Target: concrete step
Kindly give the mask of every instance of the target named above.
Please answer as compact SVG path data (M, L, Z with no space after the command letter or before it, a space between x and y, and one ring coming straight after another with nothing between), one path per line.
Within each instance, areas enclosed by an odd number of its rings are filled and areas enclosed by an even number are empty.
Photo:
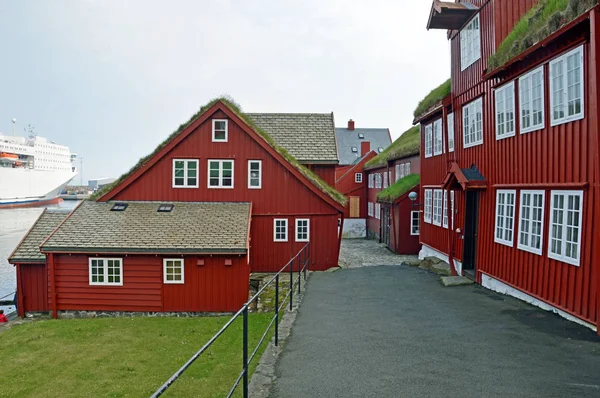
M442 284L447 287L452 286L469 285L474 283L472 280L465 277L459 276L442 276L441 279Z

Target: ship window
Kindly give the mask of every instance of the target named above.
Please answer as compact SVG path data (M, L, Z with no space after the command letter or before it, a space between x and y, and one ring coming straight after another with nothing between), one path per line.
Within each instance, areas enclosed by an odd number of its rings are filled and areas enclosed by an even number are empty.
M160 212L171 212L174 206L173 204L160 204L157 211Z
M111 211L124 211L128 206L128 204L126 203L115 203L111 209Z

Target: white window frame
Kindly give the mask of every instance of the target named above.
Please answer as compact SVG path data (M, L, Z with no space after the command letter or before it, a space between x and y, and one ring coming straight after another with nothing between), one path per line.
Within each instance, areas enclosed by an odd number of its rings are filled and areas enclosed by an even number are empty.
M376 219L380 219L381 217L381 204L379 203L375 203L375 217Z
M388 187L389 186L388 183L388 174L389 173L385 172L383 174L383 187L384 189Z
M310 238L310 219L296 219L295 222L295 241L298 242L309 242ZM299 232L300 222L306 222L306 238L299 238Z
M433 121L433 155L436 156L443 154L443 139L442 122L442 118Z
M541 190L520 190L519 217L519 227L517 245L518 249L533 253L541 256L543 247L545 206L545 191ZM532 227L534 222L541 224L539 238L540 247L538 249L531 244L533 237L538 235L533 234ZM535 208L533 203L534 195L541 195L541 216L539 220L535 219L533 215ZM531 196L527 209L525 207L525 198L526 194ZM526 244L521 243L522 234L526 234L528 243ZM527 223L527 231L523 231L524 224ZM525 210L527 210L527 215L525 218Z
M447 121L448 143L448 152L454 152L455 143L454 140L454 113L449 113L447 117Z
M582 234L582 227L584 204L584 191L554 190L550 192L551 197L550 210L549 236L548 239L548 257L560 261L573 265L580 266L582 242L581 238ZM577 247L577 258L574 258L565 256L567 243L566 239L568 226L565 221L568 219L568 207L567 202L569 196L578 196L580 203L579 216L577 220L578 224ZM554 203L556 194L565 196L564 202L566 207L563 210L563 219L561 224L562 232L560 239L561 250L561 254L552 253L552 245L554 221L555 216Z
M185 284L185 274L184 276L185 263L183 258L163 258L163 284ZM181 280L168 280L167 278L168 274L167 269L167 262L176 262L180 264L177 267L181 269ZM177 275L174 272L173 276ZM175 263L173 267L175 269Z
M123 259L121 258L92 257L91 257L90 256L88 264L90 266L88 267L89 285L94 286L123 286L123 281L124 277L123 272ZM92 261L103 261L103 272L104 282L93 282L92 279L93 276L92 271ZM119 264L119 282L108 282L108 261L117 261Z
M213 119L212 122L212 142L228 142L228 120L226 119ZM225 134L225 138L223 139L216 139L215 134L217 130L216 129L216 123L219 122L224 122L225 124L225 131L224 129ZM221 131L223 130L218 130Z
M362 179L363 174L361 173L355 173L355 183L361 183L363 182Z
M207 165L207 187L210 189L234 189L234 175L235 163L233 159L209 159ZM231 186L223 186L223 163L231 161L231 178L232 182ZM211 177L210 173L211 169L211 162L219 162L219 185L215 186L211 184Z
M520 133L522 134L539 130L545 128L545 88L544 67L540 66L534 70L525 74L519 78L519 101ZM540 101L541 121L534 125L534 113L538 113L534 107L534 101ZM540 91L540 98L534 98L534 89L535 80L539 75ZM529 127L523 127L527 118L529 121ZM524 111L529 110L529 114L525 116ZM527 101L525 101L525 97L527 97ZM523 105L527 103L527 107Z
M450 191L450 196L451 214L451 227L453 231L454 229L454 222L455 204L455 191Z
M274 219L273 228L273 241L276 242L287 242L288 240L288 219L280 218L276 218ZM278 222L283 222L283 225L279 225L280 228L283 227L285 228L285 237L283 238L277 238L277 234Z
M425 189L424 192L424 222L426 223L430 223L432 222L432 218L433 196L433 191L430 189Z
M494 242L511 247L513 247L513 245L515 234L515 229L514 227L516 211L516 190L497 190L496 193L495 214L494 235ZM507 231L510 231L510 239L506 239L506 235ZM504 202L500 202L501 195L504 195ZM508 197L512 197L512 204L509 204ZM510 216L507 214L510 209L512 212ZM502 220L502 225L499 224L499 220ZM498 236L499 228L501 236Z
M443 200L442 221L442 226L447 229L448 227L448 199L448 190L444 190L443 193Z
M199 159L173 159L172 166L172 188L199 188ZM184 185L175 185L176 177L176 162L184 162ZM196 163L196 185L188 185L188 179L189 163Z
M368 188L374 188L374 174L371 174L371 172L368 176Z
M411 220L410 231L410 235L415 236L420 235L420 212L418 211L411 211ZM416 225L415 224L416 221ZM416 230L415 229L416 226Z
M410 166L411 166L410 162L407 162L405 165L405 176L408 176L410 173Z
M584 118L585 99L584 98L585 93L583 44L582 45L556 58L549 63L549 74L550 86L549 90L550 96L550 114L551 126L555 126ZM567 62L569 57L579 54L580 64L580 72L579 76L580 82L580 86L579 97L581 101L581 111L568 116L568 109L569 95ZM564 117L555 118L554 111L555 103L555 84L553 76L553 72L559 63L562 63L563 69L562 82L562 90L564 113Z
M496 89L494 93L495 95L495 116L496 140L498 140L515 136L516 127L515 112L515 88L514 81L510 82ZM512 112L512 119L508 118Z
M463 148L468 148L483 144L483 123L482 102L482 98L480 97L463 106L462 110L463 114ZM477 120L477 115L480 114L480 121ZM472 136L474 137L472 140L467 138ZM470 128L474 126L474 130Z
M373 217L374 215L373 202L368 202L368 216Z
M434 189L433 192L433 215L432 224L438 226L442 226L442 217L443 197L443 193L442 189Z
M481 28L480 24L479 13L460 31L460 41L461 63L461 70L462 72L481 58L481 36L480 32ZM475 30L475 24L477 27Z
M396 183L399 179L403 178L401 177L400 164L396 164L395 167L395 179Z
M425 147L424 149L425 154L425 158L429 158L433 156L433 127L431 123L425 126L424 132L425 136L424 143Z
M248 189L261 189L262 187L262 160L248 160ZM252 170L251 168L252 164L258 164L258 173L259 171L258 180L258 186L252 186L250 181L254 178L251 175ZM233 173L232 175L232 180L233 178ZM233 180L232 183L233 185Z

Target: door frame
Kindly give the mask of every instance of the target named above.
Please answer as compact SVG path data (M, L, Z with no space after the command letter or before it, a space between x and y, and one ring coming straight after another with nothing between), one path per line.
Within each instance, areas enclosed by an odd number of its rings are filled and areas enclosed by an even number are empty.
M463 263L462 265L463 275L475 279L477 274L477 265L476 261L477 249L479 212L480 202L480 191L465 191L465 220L463 238Z

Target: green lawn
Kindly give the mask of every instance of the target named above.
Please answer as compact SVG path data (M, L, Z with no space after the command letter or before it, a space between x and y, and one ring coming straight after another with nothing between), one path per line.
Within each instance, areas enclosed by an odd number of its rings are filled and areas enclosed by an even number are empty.
M16 326L0 334L0 346L2 350L2 385L0 396L43 397L148 397L198 350L230 317L172 318L135 318L82 319L41 321ZM170 397L221 397L226 395L241 370L242 356L242 321L241 316L184 374L163 396ZM251 314L249 318L250 340L250 355L273 314ZM258 354L252 363L251 372L257 366ZM263 342L259 356L266 346Z

